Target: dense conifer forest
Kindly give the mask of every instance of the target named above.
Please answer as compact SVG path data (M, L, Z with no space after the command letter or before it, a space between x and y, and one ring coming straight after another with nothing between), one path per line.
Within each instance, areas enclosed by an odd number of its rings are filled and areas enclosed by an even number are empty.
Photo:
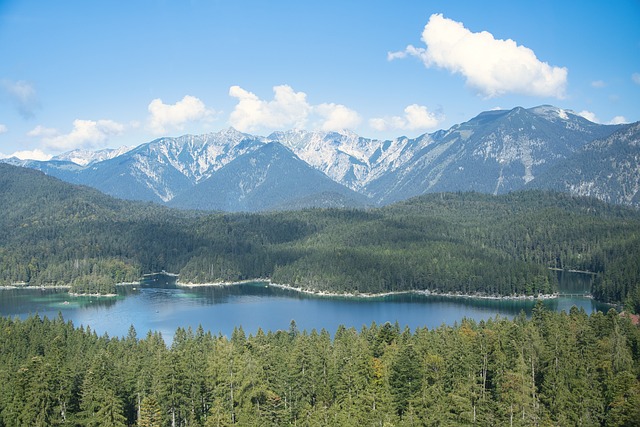
M169 348L159 333L149 332L141 339L132 327L127 337L110 338L62 320L33 317L24 320L0 318L0 427L66 425L111 426L153 426L298 425L302 426L537 425L634 426L640 419L640 329L615 311L589 315L575 308L568 313L547 312L539 303L528 320L523 314L513 319L496 318L482 323L464 319L457 325L411 331L389 324L331 331L299 331L293 321L288 331L261 331L248 338L240 327L228 338L202 330L177 329ZM601 300L622 303L628 311L640 312L640 214L635 210L562 194L533 191L494 196L473 193L433 194L374 210L321 209L257 214L234 214L176 211L154 205L119 201L87 188L72 186L33 171L0 165L0 285L69 286L73 292L114 293L116 283L139 280L143 274L165 270L180 273L180 281L199 283L263 278L307 290L358 293L422 290L492 295L554 293L557 284L550 268L584 270L597 273L592 294Z
M484 426L637 426L640 418L640 329L614 310L588 315L574 307L569 313L548 312L539 303L529 320L523 314L511 320L500 317L478 323L463 319L458 325L412 331L389 324L365 326L359 331L342 327L335 331L299 331L293 322L288 331L257 332L255 336L246 336L242 329L235 329L231 337L214 336L203 330L178 329L169 348L158 333L150 332L140 339L132 327L125 338L98 336L88 328L78 328L59 317L55 319L32 317L25 320L0 319L0 426L233 426L437 426L479 425Z
M375 293L416 290L489 295L531 295L555 293L557 282L550 268L582 270L597 273L592 295L603 301L626 304L628 310L640 312L640 215L637 210L557 193L530 191L494 196L475 193L431 194L382 208L369 210L321 209L255 214L232 214L176 211L153 205L116 200L88 188L69 185L35 171L2 164L0 168L0 285L69 286L76 293L114 293L116 283L138 281L142 274L163 271L179 273L181 282L203 283L263 278L303 289L342 293Z

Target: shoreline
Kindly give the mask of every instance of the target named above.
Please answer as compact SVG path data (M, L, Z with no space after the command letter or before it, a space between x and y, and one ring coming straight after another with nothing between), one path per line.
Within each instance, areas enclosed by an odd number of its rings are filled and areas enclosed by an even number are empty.
M106 297L108 298L117 297L117 294L110 294L90 293L75 293L69 292L68 294L72 297L95 297L99 298Z
M36 285L34 286L26 284L18 283L19 284L0 285L0 289L39 289L43 290L48 289L71 289L71 285L39 285L41 286Z
M26 283L14 283L16 284L4 285L0 285L0 290L11 290L20 289L27 290L25 289L44 290L50 289L59 290L67 290L70 297L95 297L99 298L104 297L110 298L117 297L118 293L101 294L96 292L94 293L81 293L71 292L72 286L70 285L50 285L32 286ZM141 281L136 281L134 282L124 282L116 283L115 286L133 286L140 285Z
M563 269L555 267L549 267L549 270L556 271L574 273L586 274L594 276L595 276L599 273L583 270L567 269Z
M285 290L293 291L317 297L336 297L360 299L379 298L396 295L414 294L428 296L435 296L453 298L465 298L495 300L545 300L558 298L562 295L558 293L550 294L539 294L538 296L516 295L503 296L499 295L473 294L454 293L452 292L444 293L435 291L423 290L391 291L373 294L371 293L357 293L349 292L341 293L298 288L290 285L275 283L268 279L255 279L232 282L192 283L176 282L176 286L185 288L234 286L243 284L254 283L263 284Z
M342 293L300 288L286 284L274 283L269 279L259 278L228 282L224 281L205 283L197 283L176 281L175 286L183 288L216 287L233 286L252 283L261 284L317 297L362 299L381 298L397 295L407 295L411 294L427 296L433 296L449 298L462 298L484 300L524 301L545 300L556 299L562 296L562 293L531 295L490 295L481 293L467 294L456 292L441 292L429 290L418 290L392 291L377 293L344 292ZM71 285L58 285L30 286L21 282L9 285L1 285L0 289L71 289ZM81 293L69 292L70 297L106 297L110 298L117 297L117 294ZM141 281L118 283L114 286L132 286L141 285ZM163 272L146 274L142 277L152 276L158 274L163 274L177 278L179 274ZM584 294L584 298L594 298L589 294Z

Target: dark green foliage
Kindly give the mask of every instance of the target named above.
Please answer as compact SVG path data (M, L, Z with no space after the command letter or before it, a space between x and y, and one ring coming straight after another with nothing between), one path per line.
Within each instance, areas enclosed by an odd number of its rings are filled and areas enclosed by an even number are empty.
M640 405L640 329L615 311L590 315L574 308L568 313L555 313L538 306L530 321L522 315L513 320L498 318L479 323L463 319L459 326L399 331L398 325L366 326L360 332L340 326L332 340L327 331L299 331L293 322L288 331L269 332L247 337L240 327L229 338L211 335L203 330L177 329L170 349L156 332L139 339L133 329L126 338L99 337L88 329L76 328L59 317L53 320L32 317L24 320L0 318L0 426L100 425L131 426L303 425L310 426L395 425L593 425L612 426L637 425Z
M410 402L416 398L421 388L423 375L421 358L417 354L412 345L405 345L391 365L391 373L389 379L395 405L399 415L403 415L407 410Z
M176 211L152 205L115 200L90 189L68 185L34 171L1 164L0 175L0 286L23 282L33 286L64 285L79 293L113 293L115 283L137 281L143 274L164 271L179 273L181 282L203 283L263 278L309 290L342 293L375 293L422 290L450 293L503 295L531 295L554 293L557 280L549 268L586 270L597 273L593 293L597 299L626 304L635 311L640 303L640 214L635 210L566 195L533 191L494 196L473 193L431 194L380 209L370 210L323 209L261 214L208 214Z

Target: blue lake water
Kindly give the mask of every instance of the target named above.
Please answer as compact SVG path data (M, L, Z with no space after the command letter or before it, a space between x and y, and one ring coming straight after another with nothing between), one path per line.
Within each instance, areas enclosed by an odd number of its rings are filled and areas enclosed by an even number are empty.
M496 300L429 296L410 294L373 298L360 298L318 297L256 283L217 287L181 288L175 286L174 278L162 275L139 285L119 287L119 294L116 298L94 297L72 297L66 291L47 289L0 289L0 315L23 318L36 313L42 316L55 317L60 313L77 326L89 326L100 335L106 333L110 336L125 336L132 324L140 337L150 330L160 332L169 344L177 327L191 327L195 330L199 325L215 334L230 335L235 327L242 326L246 333L254 334L258 329L269 330L288 329L291 320L295 320L299 330L324 329L333 334L339 325L358 328L373 323L398 322L401 327L435 327L445 324L452 325L465 317L477 320L485 320L499 315L511 318L524 310L528 315L536 302L529 300ZM588 293L591 276L572 273L560 273L561 290L572 295L544 301L550 309L567 311L574 305L581 307L588 313L598 310L608 311L609 306L575 295Z

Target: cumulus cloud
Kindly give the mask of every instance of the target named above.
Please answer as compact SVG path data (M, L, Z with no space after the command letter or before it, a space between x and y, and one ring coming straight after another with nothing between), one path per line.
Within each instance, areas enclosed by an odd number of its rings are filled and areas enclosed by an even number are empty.
M238 86L232 86L229 90L229 96L236 98L238 102L230 116L231 125L241 131L251 132L264 128L277 129L289 127L301 128L305 126L311 109L304 92L296 92L287 84L273 87L274 99L270 101L261 100L258 96Z
M484 31L478 33L470 32L462 23L446 18L441 14L432 14L424 29L421 38L427 48L416 47L409 45L404 51L388 53L389 60L413 56L419 58L427 68L438 67L464 76L468 85L476 89L481 94L489 98L511 93L535 96L564 98L568 70L564 67L555 67L539 60L531 49L521 45L510 39L505 40L495 39L491 33Z
M358 125L361 120L357 112L341 104L327 103L312 105L308 102L306 93L296 91L288 85L273 86L274 100L263 100L253 93L238 86L232 86L229 90L229 95L239 100L229 117L230 125L243 132L253 132L267 129L304 128L312 121L313 126L326 131L350 128Z
M148 121L148 128L155 134L163 134L171 130L183 130L187 123L199 121L210 121L216 112L206 107L202 101L194 96L186 95L183 99L173 104L166 104L159 98L152 100L148 107L150 115Z
M594 123L603 124L596 115L596 114L588 110L584 110L577 113L577 115L581 116ZM624 124L629 122L624 116L615 116L614 118L604 124L614 125L619 124Z
M414 104L407 106L404 110L404 116L396 116L380 118L374 118L369 120L369 125L373 128L379 131L396 130L421 130L434 128L444 120L444 117L433 112L429 111L427 107Z
M18 151L6 157L15 157L22 160L33 160L46 161L51 159L52 155L46 153L39 149L29 150Z
M584 110L579 112L576 114L594 123L600 123L595 113L592 112L587 110Z
M615 125L618 124L625 124L630 122L623 116L615 116L612 120L607 123L607 124L611 124Z
M40 106L35 88L31 83L24 81L12 81L4 79L0 81L0 87L5 96L8 97L18 110L19 114L25 118L30 118L34 117L36 109Z
M0 134L5 133L9 130L8 129L6 125L2 124L0 124Z
M337 131L345 129L354 129L361 121L359 114L355 111L350 109L343 105L331 103L324 103L315 107L314 111L324 119L320 126L323 131Z
M97 120L99 121L77 119L73 123L73 128L68 134L62 134L55 129L38 126L26 134L33 137L41 137L43 145L47 148L53 150L64 151L79 148L84 148L89 149L97 147L109 139L110 137L120 135L124 130L126 126L111 120Z
M640 73L633 73L631 79L632 77L632 81L637 84L640 85Z

